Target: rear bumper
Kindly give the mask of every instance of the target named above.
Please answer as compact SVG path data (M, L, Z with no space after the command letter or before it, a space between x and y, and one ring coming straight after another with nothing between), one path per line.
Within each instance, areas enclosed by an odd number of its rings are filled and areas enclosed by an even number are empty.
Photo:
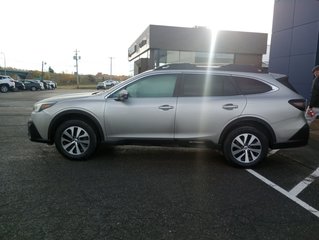
M296 147L300 147L304 146L308 144L309 136L309 125L307 124L305 124L299 131L286 142L282 143L275 143L270 147L273 149L292 148Z

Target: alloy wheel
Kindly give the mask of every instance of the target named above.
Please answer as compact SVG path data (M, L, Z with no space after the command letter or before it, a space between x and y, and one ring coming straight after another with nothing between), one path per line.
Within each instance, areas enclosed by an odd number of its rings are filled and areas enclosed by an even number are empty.
M231 144L231 153L234 158L239 162L246 163L250 163L256 161L260 156L262 152L262 146L261 142L255 135L248 133L243 133L234 138Z
M84 129L78 126L70 126L64 130L61 136L61 145L63 149L67 152L72 155L78 155L82 154L89 148L90 144L90 137L87 131Z

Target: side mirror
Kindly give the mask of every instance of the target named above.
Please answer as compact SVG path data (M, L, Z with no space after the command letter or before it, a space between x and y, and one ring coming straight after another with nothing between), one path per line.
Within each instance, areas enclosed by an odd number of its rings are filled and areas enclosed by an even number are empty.
M119 101L124 101L128 99L128 91L124 89L120 91L118 97L114 100Z

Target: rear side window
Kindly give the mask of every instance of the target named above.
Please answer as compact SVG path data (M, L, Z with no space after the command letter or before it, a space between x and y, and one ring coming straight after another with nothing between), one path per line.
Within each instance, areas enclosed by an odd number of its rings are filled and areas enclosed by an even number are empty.
M183 78L183 83L181 88L182 92L181 95L185 97L189 97L212 96L230 96L238 94L230 76L199 74L185 74Z
M272 87L267 84L264 83L255 79L248 78L242 77L233 77L233 78L235 81L235 83L238 88L243 95L254 94L264 93L272 90Z

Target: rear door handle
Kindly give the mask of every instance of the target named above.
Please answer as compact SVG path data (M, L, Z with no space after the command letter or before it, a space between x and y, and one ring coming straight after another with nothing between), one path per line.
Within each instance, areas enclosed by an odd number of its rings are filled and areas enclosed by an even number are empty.
M238 107L238 105L230 104L226 104L222 106L223 109L230 110L237 109Z
M162 105L158 107L160 108L158 109L164 110L162 111L167 111L174 108L173 106L167 105Z

